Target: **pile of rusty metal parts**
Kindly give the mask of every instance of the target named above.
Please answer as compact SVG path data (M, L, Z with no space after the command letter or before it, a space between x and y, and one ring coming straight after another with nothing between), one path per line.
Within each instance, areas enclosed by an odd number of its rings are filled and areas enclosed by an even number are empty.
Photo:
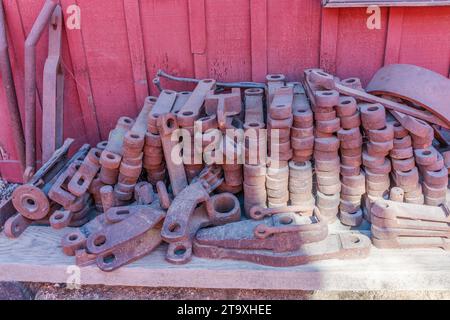
M351 259L368 257L371 240L359 231L334 232L329 226L337 221L349 227L358 227L366 220L372 223L372 242L378 248L449 248L450 221L446 199L450 158L446 136L449 123L450 80L417 66L393 65L379 70L365 91L357 77L341 80L319 69L305 69L303 82L288 82L283 74L268 75L266 84L242 82L221 84L212 79L200 80L174 77L160 71L154 82L161 91L159 97L148 97L136 119L121 117L110 132L108 141L100 142L95 148L85 144L68 159L68 151L73 140L67 140L27 182L13 191L12 202L18 213L6 220L4 231L9 238L16 238L32 223L50 224L55 229L75 226L61 239L64 254L74 256L79 266L95 264L102 270L111 271L151 253L163 243L168 243L166 261L176 264L188 263L193 255L204 258L242 260L270 266L292 266L325 259ZM159 77L195 83L194 91L178 92L161 88Z

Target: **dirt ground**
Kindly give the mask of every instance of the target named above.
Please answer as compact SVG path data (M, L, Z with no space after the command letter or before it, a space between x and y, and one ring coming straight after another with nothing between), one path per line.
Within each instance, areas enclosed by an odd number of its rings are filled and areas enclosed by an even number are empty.
M357 300L361 299L368 300L390 299L397 300L420 299L439 299L450 300L450 291L437 292L411 291L373 291L351 292L337 292L277 290L272 291L264 290L246 290L179 288L150 288L128 287L85 286L77 290L70 290L62 284L34 283L0 282L0 300L113 300L226 300L243 300L247 299L256 300L320 300L324 299L343 300Z

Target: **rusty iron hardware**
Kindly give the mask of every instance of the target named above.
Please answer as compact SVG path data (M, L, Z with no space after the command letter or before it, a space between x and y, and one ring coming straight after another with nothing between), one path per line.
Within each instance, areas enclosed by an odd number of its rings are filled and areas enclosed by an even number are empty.
M14 139L15 147L21 166L21 170L25 170L26 165L25 156L25 139L18 104L14 81L9 54L7 36L7 26L6 24L3 4L1 1L0 6L0 71L3 85L5 92L8 110L11 121L7 124L11 128ZM0 225L3 225L1 216L4 216L0 213Z
M204 109L204 102L206 97L210 91L214 89L216 85L216 81L212 79L204 79L199 82L189 98L184 105L177 114L177 118L179 126L184 128L187 127L194 127L194 122L202 116Z
M103 229L108 223L105 217L105 214L101 214L96 217L77 229L71 231L64 235L61 241L62 249L65 254L70 256L74 256L77 250L86 249L86 243L87 239L90 235Z
M308 75L310 81L329 90L335 90L344 95L353 97L357 99L371 103L379 103L388 109L396 111L415 117L433 124L436 124L448 129L450 125L439 118L428 112L422 111L408 106L404 104L399 103L376 96L357 89L353 89L338 83L333 76L322 71L314 70Z
M178 113L181 109L186 103L189 99L192 94L192 92L187 91L177 92L177 98L171 112L174 114L178 114Z
M132 240L144 234L149 230L153 228L164 219L165 213L164 211L155 209L148 206L128 206L126 207L117 207L109 209L105 216L113 215L126 216L127 218L119 222L107 226L101 230L90 235L87 239L86 247L89 253L96 254L103 254L108 252L114 248Z
M61 170L65 165L64 161L70 146L74 140L68 139L61 148L56 151L53 156L33 177L29 182L15 189L12 196L12 199L14 206L19 213L28 218L34 220L39 220L44 218L48 213L50 209L50 202L47 195L53 183L59 176L61 174ZM83 152L87 153L88 149L88 145L76 154L78 158Z
M107 144L101 155L100 160L101 167L100 176L101 181L105 184L113 185L117 183L117 179L119 174L119 168L121 163L123 152L123 147L124 139L126 134L131 128L134 124L134 120L130 118L126 117L121 117L118 121L115 128L110 132Z
M266 88L265 86L266 94L266 101L268 107L272 102L276 91L281 87L285 86L286 78L286 76L282 74L270 74L266 76L267 84Z
M248 250L270 250L276 252L286 252L298 250L304 244L321 241L327 237L328 233L328 227L326 223L322 222L315 216L303 216L293 213L283 213L265 219L260 221L248 220L232 223L222 226L205 229L198 232L195 241L201 245L214 246L231 249Z
M177 92L170 90L162 91L153 107L148 116L148 121L147 126L149 131L154 134L159 134L157 123L159 117L165 114L170 113L176 101L177 97Z
M197 178L194 179L191 184L179 193L172 202L168 210L162 229L161 234L164 240L168 242L177 242L189 239L189 222L197 206L209 200L210 198L209 194L215 190L223 181L221 168L217 166L211 166L204 169Z
M56 149L60 147L63 142L63 132L64 82L64 70L61 61L62 28L63 24L62 11L60 6L57 5L50 20L49 29L49 44L48 57L44 65L43 88L43 95L42 102L43 106L42 139L45 143L42 144L42 161L45 162L49 159Z
M265 88L265 84L263 83L249 82L217 82L217 86L219 87L228 88L240 88L244 89L253 88L259 88L263 89ZM180 77L178 77L171 75L160 69L157 73L157 77L162 77L173 81L182 82L194 83L198 84L202 80L192 78Z
M103 271L113 271L121 266L136 260L152 251L163 242L160 235L161 224L166 212L159 209L159 204L157 201L149 205L136 205L112 208L102 215L98 216L80 228L70 232L63 237L62 242L62 247L65 254L72 256L76 256L77 263L81 265L88 265L94 263Z
M380 240L390 240L395 239L401 237L423 237L421 238L432 237L443 238L450 239L450 229L446 230L447 231L441 230L426 230L408 229L385 227L380 227L374 224L372 224L371 228L371 232L372 236Z
M232 91L229 93L215 94L213 89L208 93L205 100L205 111L208 116L216 115L219 129L223 130L228 128L232 128L232 117L240 114L242 110L241 93L239 88L232 88Z
M108 252L97 256L96 261L97 266L102 270L108 272L114 271L124 265L137 260L153 251L160 245L162 241L159 229L150 229L140 236L120 246L115 247Z
M82 163L81 161L76 161L71 164L67 169L62 172L53 184L49 191L48 196L51 200L59 204L64 208L68 209L77 199L77 197L69 191L67 187L70 181Z
M233 222L239 221L241 217L241 212L239 200L232 193L222 193L212 196L207 202L196 209L189 221L189 239L175 242L170 242L166 256L166 260L174 264L184 264L190 261L192 256L192 242L198 230L206 227L222 225Z
M49 218L49 222L51 227L55 229L62 229L69 226L79 226L77 222L81 222L83 224L87 222L88 216L92 208L92 200L89 194L85 194L84 196L80 197L76 204L69 210L56 210Z
M349 234L333 234L321 241L302 245L298 250L283 252L277 252L269 250L257 250L235 249L200 243L197 238L209 229L206 229L199 232L193 246L194 255L202 258L221 259L230 259L247 261L259 264L277 267L283 267L294 266L309 263L315 261L330 259L361 259L365 258L369 255L371 244L370 239L361 234L347 233Z
M19 213L17 213L12 216L5 222L4 229L4 234L9 238L14 239L19 237L27 228L33 224L46 225L52 224L48 216L46 218L38 220L32 220L25 217ZM87 210L83 210L70 217L70 221L66 220L67 218L65 213L64 217L64 221L61 225L72 227L80 227L88 222L88 212L86 207L85 209ZM57 212L60 206L54 204L49 210L49 216L50 216ZM56 225L57 229L59 227Z
M244 128L247 129L254 128L252 129L264 128L265 125L264 120L264 103L263 99L264 93L263 89L252 88L254 89L247 89L245 92L245 119Z
M13 193L13 203L16 209L25 219L17 217L11 217L4 227L16 227L16 225L22 226L19 229L6 231L5 233L15 236L19 236L31 223L24 223L28 221L38 221L42 220L46 224L50 224L56 228L60 228L71 225L74 226L87 222L87 216L89 209L88 194L75 200L68 205L66 212L59 211L59 204L51 201L48 196L53 186L59 178L66 171L80 159L86 155L89 149L89 145L85 145L70 159L55 177L45 184L35 185L24 185L17 193Z
M74 195L79 197L83 195L87 192L89 187L96 175L100 169L100 162L101 150L96 148L92 148L89 152L77 171L74 174L68 185L68 190Z
M24 174L24 182L27 182L35 172L36 164L36 55L35 48L37 43L41 37L45 28L49 23L54 11L58 4L56 0L46 0L42 9L33 25L33 26L25 42L25 63L25 82L24 86L25 96L25 120L26 164L27 167Z
M40 185L44 184L49 181L60 171L63 166L68 152L70 147L74 140L72 139L67 139L62 147L56 151L51 159L47 162L36 172L32 178L30 178L27 185ZM0 226L3 226L7 219L11 217L15 212L12 196L0 207Z
M412 104L423 108L436 115L450 127L450 113L448 110L448 102L450 99L450 80L442 75L418 66L403 64L393 64L384 67L377 71L367 87L367 92L376 95L387 95L405 100Z
M255 206L250 209L249 214L252 219L256 220L260 220L273 215L283 213L296 212L300 212L301 215L306 215L306 214L310 215L315 209L316 213L318 209L309 203L303 203L305 204L287 206L271 208L266 208L259 206Z
M450 250L450 239L445 238L441 237L412 237L402 236L389 239L379 239L372 236L372 242L375 247L382 249L408 249L431 248L440 248L447 251Z
M135 198L136 204L141 205L148 205L152 204L155 199L155 195L153 190L153 186L149 183L148 183L144 181L137 184L136 183L134 194L135 192Z
M175 115L171 113L166 113L168 114L161 115L158 120L158 126L161 137L163 150L166 161L166 165L168 171L173 194L176 196L182 192L187 186L188 182L184 166L182 161L176 163L173 158L173 152L177 147L179 143L179 140L173 137L174 134L178 136L179 130L177 119Z
M375 202L371 207L371 213L372 215L382 219L391 219L389 220L403 219L427 221L437 222L450 223L450 218L442 208L437 206L430 206L414 204L394 202L395 201L384 200L380 199Z

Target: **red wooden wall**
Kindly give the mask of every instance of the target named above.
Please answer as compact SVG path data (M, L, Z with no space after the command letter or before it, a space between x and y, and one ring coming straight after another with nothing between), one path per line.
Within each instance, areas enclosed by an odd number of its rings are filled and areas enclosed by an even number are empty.
M68 6L76 4L81 8L81 30L66 30L63 41L63 56L66 73L65 108L65 136L77 138L78 145L86 142L95 143L106 138L120 115L135 116L146 95L158 93L151 82L157 70L161 68L178 75L216 78L223 81L246 80L263 81L266 73L285 73L291 81L300 79L304 68L320 66L341 77L358 76L366 83L376 70L386 63L410 63L422 66L448 76L450 63L450 7L394 8L383 8L381 14L381 30L369 30L366 26L367 14L365 8L323 9L318 0L76 0L60 0L66 19ZM23 113L24 41L45 0L4 0L10 43L10 51L20 106ZM3 178L15 181L20 177L13 141L8 125L9 116L5 105L4 90L0 88L0 172ZM37 94L40 101L42 94L42 71L47 52L47 36L45 33L37 47L38 87ZM41 124L39 120L37 128L39 158L41 142L40 136ZM40 119L42 107L38 101L37 110ZM181 89L180 85L170 85L176 89Z

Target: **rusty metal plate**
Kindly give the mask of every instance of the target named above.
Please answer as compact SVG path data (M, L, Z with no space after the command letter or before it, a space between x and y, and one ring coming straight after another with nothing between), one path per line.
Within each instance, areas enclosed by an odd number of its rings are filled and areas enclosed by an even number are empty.
M241 213L239 201L233 194L227 193L223 193L211 197L211 199L205 204L197 208L189 221L189 239L172 242L169 245L166 257L166 261L176 264L185 264L191 260L192 252L192 241L199 230L206 227L222 225L233 222L239 221L241 217Z
M201 245L216 246L229 249L262 250L271 250L275 252L282 252L298 250L302 244L316 242L324 240L328 234L328 228L326 223L319 221L317 217L301 216L294 213L282 213L260 221L252 220L247 220L233 223L218 227L200 230L196 237L196 243Z
M383 219L389 219L393 220L398 219L404 219L450 223L450 218L442 207L435 206L431 206L415 204L403 203L379 199L371 207L371 215Z
M432 248L440 248L446 250L450 250L450 239L439 237L398 237L391 239L383 240L375 238L372 238L372 242L375 247L382 249L409 249Z
M116 247L128 242L144 234L161 222L165 215L165 211L155 209L148 206L129 206L127 207L121 207L111 208L108 212L114 211L118 215L126 216L127 218L120 222L107 226L99 231L90 235L87 240L86 247L89 253L98 254L105 254Z
M417 105L426 109L439 117L450 126L450 79L443 76L430 70L417 66L405 64L393 64L382 68L376 73L367 87L366 91L377 95L388 94L412 102Z
M221 259L230 259L247 261L259 264L277 267L286 267L299 265L309 263L314 261L330 259L359 259L366 258L370 252L371 243L369 238L363 235L347 233L347 234L330 235L324 240L317 242L303 245L299 250L277 253L270 250L255 250L233 249L226 248L210 245L203 245L195 240L193 249L196 256L204 258Z

